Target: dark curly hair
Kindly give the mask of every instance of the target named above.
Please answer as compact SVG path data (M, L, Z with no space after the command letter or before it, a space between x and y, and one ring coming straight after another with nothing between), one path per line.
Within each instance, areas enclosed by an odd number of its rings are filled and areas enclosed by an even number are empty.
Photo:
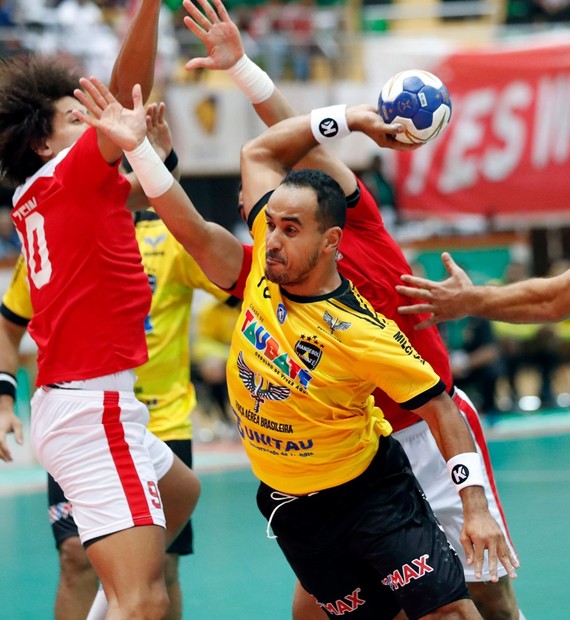
M13 58L0 59L0 179L6 184L14 186L22 183L42 166L43 162L33 149L52 135L55 112L55 102L66 96L73 96L75 88L79 87L79 78L70 69L52 58L32 56L21 56Z

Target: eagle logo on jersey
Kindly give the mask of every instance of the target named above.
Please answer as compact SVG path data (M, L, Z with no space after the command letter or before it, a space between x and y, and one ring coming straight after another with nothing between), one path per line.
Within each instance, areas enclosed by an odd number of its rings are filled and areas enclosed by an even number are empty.
M286 400L290 394L290 389L286 387L276 385L270 382L267 383L267 388L263 389L264 380L261 376L250 369L245 362L243 356L243 352L240 351L237 360L237 364L240 378L248 391L255 400L254 412L258 414L261 404L268 400L279 401Z
M349 322L343 321L337 318L333 318L331 314L327 311L325 311L323 317L325 321L330 328L331 336L337 330L341 331L345 331L349 329L353 325Z
M166 240L166 233L165 235L164 233L154 237L149 237L145 236L144 238L144 242L151 246L154 250L155 249L162 243Z

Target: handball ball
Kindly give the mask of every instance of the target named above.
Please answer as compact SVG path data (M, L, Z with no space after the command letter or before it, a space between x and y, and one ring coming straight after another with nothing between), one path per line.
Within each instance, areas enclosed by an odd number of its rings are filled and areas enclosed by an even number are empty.
M436 138L447 125L451 116L452 106L448 90L440 79L431 73L421 70L408 70L399 73L392 77L384 86L380 94L378 107L380 115L386 123L402 123L406 131L395 136L398 141L409 144L422 144Z

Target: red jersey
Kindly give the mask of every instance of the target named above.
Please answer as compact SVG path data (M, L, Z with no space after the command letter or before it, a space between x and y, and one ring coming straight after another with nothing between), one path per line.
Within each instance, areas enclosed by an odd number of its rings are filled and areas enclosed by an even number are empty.
M400 275L404 273L411 274L411 269L400 248L385 228L376 202L362 182L358 180L359 192L348 198L348 213L339 250L338 269L345 277L352 281L359 291L370 303L376 311L395 321L416 351L430 364L446 385L448 392L452 390L453 382L447 351L436 326L420 331L414 331L414 325L425 319L428 315L400 315L397 311L398 306L409 304L409 299L397 293L395 286L400 283ZM396 431L415 423L420 419L415 414L400 407L381 390L377 389L374 393L376 403L382 410Z
M395 286L400 283L400 275L404 273L411 274L411 269L400 248L385 228L376 202L362 182L358 180L358 191L352 196L347 198L348 212L338 256L338 266L340 273L353 282L361 294L366 298L376 311L395 321L416 351L429 363L445 384L448 392L452 390L453 382L448 353L436 326L419 331L414 331L414 325L425 319L428 315L400 315L397 311L398 306L409 304L409 299L397 293ZM377 388L374 393L375 401L391 424L395 432L418 422L420 418L412 412L402 408L383 391ZM229 292L243 299L243 287L251 266L251 246L244 246L244 259L238 283Z
M38 347L38 385L93 378L137 367L148 360L143 322L150 309L151 293L136 241L132 217L125 207L130 184L118 173L118 165L108 165L99 152L96 130L89 128L72 147L61 152L16 190L13 201L12 217L21 240L28 268L28 278L34 314L28 328Z

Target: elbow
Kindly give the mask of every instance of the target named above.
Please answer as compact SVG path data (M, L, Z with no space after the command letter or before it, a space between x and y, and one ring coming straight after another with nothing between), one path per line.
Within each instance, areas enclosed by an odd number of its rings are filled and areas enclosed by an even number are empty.
M240 159L242 170L249 164L259 162L257 161L262 161L270 155L264 147L260 143L260 138L255 138L248 141L242 146L240 154Z

